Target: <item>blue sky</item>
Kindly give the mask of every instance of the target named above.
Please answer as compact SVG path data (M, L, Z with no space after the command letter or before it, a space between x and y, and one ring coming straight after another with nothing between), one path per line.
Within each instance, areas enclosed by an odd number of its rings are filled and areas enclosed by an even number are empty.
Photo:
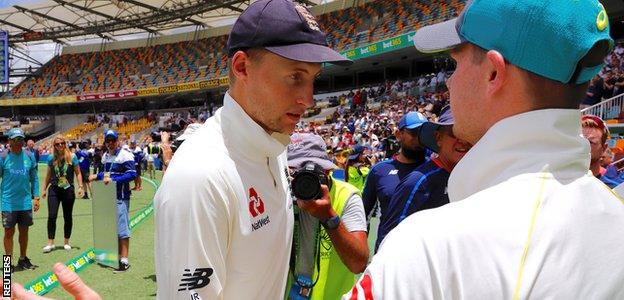
M0 0L0 8L4 8L12 6L18 4L26 4L31 3L38 2L41 0Z

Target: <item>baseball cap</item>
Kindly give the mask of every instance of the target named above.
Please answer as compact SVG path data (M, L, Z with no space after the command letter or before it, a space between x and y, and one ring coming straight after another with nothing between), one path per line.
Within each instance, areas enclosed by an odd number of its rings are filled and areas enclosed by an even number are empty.
M340 65L349 65L353 62L327 46L326 34L320 28L314 16L302 5L288 0L260 0L251 4L241 14L236 21L230 33L227 45L229 58L233 56L237 51L257 47L262 47L271 52L280 56L297 61L319 63L325 62Z
M105 140L112 139L116 140L118 139L118 135L116 131L112 130L107 130L105 133Z
M349 155L348 159L351 160L356 160L367 148L363 146L359 145L356 145L351 151L351 155Z
M439 153L439 148L435 136L435 132L442 126L454 125L454 119L449 105L443 107L440 113L440 117L438 118L438 122L427 122L422 125L419 136L419 144L429 149L434 152Z
M594 115L586 114L588 115L583 115L581 118L581 123L585 121L590 120L594 122L598 127L601 130L606 133L607 137L611 136L610 135L610 131L607 126L603 119L595 115Z
M399 130L408 129L415 129L419 127L428 121L426 117L420 113L418 112L412 111L414 112L409 112L402 117L399 122L398 126Z
M22 129L20 128L11 128L8 132L7 136L8 134L9 139L14 139L19 137L24 138L25 138L25 135Z
M291 136L291 142L288 147L287 152L288 162L288 166L292 168L299 169L304 167L306 163L311 162L316 163L326 170L338 169L338 167L332 162L327 154L326 145L322 137L313 134L305 133L296 133Z
M448 50L464 43L469 42L487 50L495 50L501 53L505 59L516 66L544 77L564 83L571 83L576 72L575 84L586 83L599 72L603 64L582 68L577 72L577 66L583 57L600 41L608 41L612 49L614 42L610 36L608 17L603 5L597 0L568 1L520 0L469 0L459 17L448 21L424 27L417 31L413 42L420 52L431 53Z

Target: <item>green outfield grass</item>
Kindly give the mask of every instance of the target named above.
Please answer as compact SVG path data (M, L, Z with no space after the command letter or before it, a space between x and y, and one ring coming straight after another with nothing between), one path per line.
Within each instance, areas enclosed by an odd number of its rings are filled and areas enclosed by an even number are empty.
M82 279L105 299L147 299L155 297L156 289L154 262L154 228L153 215L137 226L132 233L130 241L130 261L131 267L128 272L120 274L113 274L111 269L92 264L78 274ZM73 230L70 242L75 249L67 251L63 249L63 224L62 209L59 207L55 244L58 249L44 255L42 248L47 243L47 221L48 211L47 200L42 199L40 210L34 214L34 225L30 228L29 235L28 256L33 264L38 265L38 269L15 272L12 277L13 281L26 284L50 271L54 263L59 262L66 263L93 246L93 230L91 204L91 200L76 199L73 216ZM130 204L131 218L152 201L156 188L144 180L143 185L143 190L139 192L133 192ZM57 287L45 296L59 299L71 299L61 287ZM45 178L47 167L41 164L39 173L41 186ZM16 232L14 239L14 257L18 257L19 249ZM161 177L158 172L157 184Z

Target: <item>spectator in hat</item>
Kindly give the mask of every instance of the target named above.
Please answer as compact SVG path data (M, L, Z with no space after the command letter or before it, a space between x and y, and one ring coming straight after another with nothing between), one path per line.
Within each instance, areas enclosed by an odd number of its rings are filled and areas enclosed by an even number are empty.
M4 244L5 254L12 256L13 252L13 240L16 224L19 232L19 242L20 254L16 268L24 270L32 270L37 267L32 264L27 256L28 237L29 227L33 225L33 220L32 213L38 211L39 207L39 182L36 165L36 161L33 154L23 150L25 135L21 128L13 128L8 131L9 145L8 151L3 152L0 156L0 177L2 180L0 187L1 191L2 211L2 221L4 229Z
M496 299L555 298L559 299L624 298L624 269L605 267L624 265L624 204L613 191L589 173L590 145L581 135L579 104L585 96L589 81L602 67L604 58L613 47L607 14L600 1L470 0L458 18L418 29L414 38L415 45L422 52L450 51L451 56L457 63L457 68L447 81L454 120L453 135L474 145L453 170L447 183L450 204L434 209L420 211L403 220L385 239L380 249L347 299L402 299L431 298Z
M369 218L377 206L381 214L380 219L380 223L384 223L388 215L388 205L395 190L400 181L417 167L425 162L425 151L418 141L418 136L421 126L428 121L423 115L417 112L409 112L402 117L397 128L394 135L397 137L400 148L399 153L390 160L383 161L373 166L367 178L363 192L363 200L366 214ZM381 239L377 238L376 248Z
M450 107L446 106L437 122L427 122L422 125L418 138L419 144L437 154L430 160L417 167L400 181L391 197L384 217L380 221L377 238L376 247L377 249L386 235L408 216L420 210L435 208L449 203L447 191L448 179L454 167L471 147L469 143L455 137L452 130L454 121Z
M278 299L283 297L286 285L293 229L292 201L288 188L286 149L290 136L306 109L313 106L313 87L315 78L319 75L322 63L349 64L349 60L328 47L325 36L314 17L305 7L288 0L262 0L251 3L234 24L227 43L230 87L224 98L224 105L196 132L182 144L172 159L155 198L156 244L156 275L158 279L158 299L219 299ZM201 278L202 282L192 281L183 274ZM330 195L326 189L323 198L327 199Z
M113 271L116 273L125 272L130 268L129 259L129 242L130 238L129 217L129 211L131 191L129 183L133 181L137 175L135 167L134 155L127 149L122 148L119 141L118 133L112 129L105 132L105 140L106 152L101 159L104 165L102 172L89 176L90 181L102 180L105 185L114 182L116 187L117 221L117 231L119 247L119 267Z
M360 145L356 145L352 148L351 153L348 157L345 167L345 181L353 185L361 191L363 190L366 179L370 170L371 162L371 158L369 149Z
M607 141L609 137L609 132L608 128L603 120L597 116L591 115L583 115L581 119L582 134L586 138L590 145L590 162L589 169L595 177L611 188L614 188L624 182L617 174L610 174L607 177L606 172L601 172L601 164L603 155L608 149Z
M368 261L367 228L363 205L359 190L354 186L346 182L334 179L328 174L337 167L328 157L323 139L318 135L296 133L291 136L291 143L288 147L288 166L292 174L304 169L308 171L310 167L324 177L328 185L323 185L324 193L329 192L329 197L310 200L296 200L300 211L295 219L299 224L294 227L300 229L295 234L295 255L297 263L293 272L295 276L289 292L289 299L298 299L309 294L309 299L337 299L351 288L355 282L357 274L363 271Z

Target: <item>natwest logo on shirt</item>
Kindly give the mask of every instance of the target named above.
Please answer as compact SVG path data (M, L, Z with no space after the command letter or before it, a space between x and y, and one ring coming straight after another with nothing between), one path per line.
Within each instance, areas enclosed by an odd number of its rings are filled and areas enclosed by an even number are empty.
M259 215L263 214L265 210L264 205L264 203L257 193L253 187L249 189L249 211L252 217L256 217Z
M265 213L265 209L264 202L257 193L254 188L249 188L249 211L252 217L255 218ZM270 223L270 219L268 215L253 222L252 221L251 228L253 232L261 228Z

